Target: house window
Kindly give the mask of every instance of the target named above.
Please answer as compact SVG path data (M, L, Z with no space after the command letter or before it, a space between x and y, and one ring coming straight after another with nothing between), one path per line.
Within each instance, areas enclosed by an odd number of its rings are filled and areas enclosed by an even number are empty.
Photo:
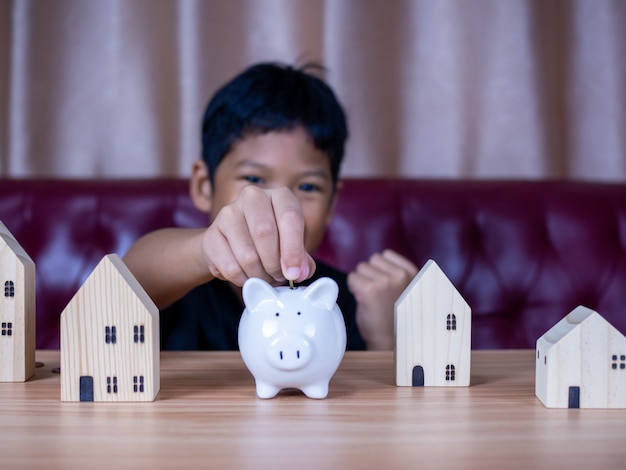
M4 283L4 296L7 297L14 297L15 295L15 289L14 282L9 280Z
M144 325L135 325L134 328L134 342L137 343L144 343L145 341L145 329Z
M626 355L622 354L623 355L612 355L611 362L611 368L614 370L620 369L621 370L626 370Z
M107 394L112 394L110 393L117 394L118 392L118 383L117 376L108 376L107 379Z
M105 326L105 343L108 344L116 344L117 341L116 336L116 327L114 326Z
M446 368L446 381L454 381L456 380L455 367L454 365L447 365Z
M457 325L456 316L455 314L448 314L447 317L447 330L452 331L457 329Z
M12 336L13 334L12 328L13 328L12 322L2 322L1 325L1 336Z
M144 391L144 376L133 376L133 391L136 393L143 393Z

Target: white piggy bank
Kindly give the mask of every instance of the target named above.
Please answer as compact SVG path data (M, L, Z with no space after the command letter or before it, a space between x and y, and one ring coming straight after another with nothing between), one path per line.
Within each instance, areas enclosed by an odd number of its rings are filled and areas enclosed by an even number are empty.
M257 278L250 278L243 285L243 299L246 307L240 320L238 334L239 348L244 362L256 380L256 393L261 398L272 398L281 390L287 388L299 388L307 397L321 399L327 396L329 382L342 360L346 346L346 329L342 314L336 303L338 292L337 284L331 278L320 278L309 286L293 288L285 287L274 288L266 282Z

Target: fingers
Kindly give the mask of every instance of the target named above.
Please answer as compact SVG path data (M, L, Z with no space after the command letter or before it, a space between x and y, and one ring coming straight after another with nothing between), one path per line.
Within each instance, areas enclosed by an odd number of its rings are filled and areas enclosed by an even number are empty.
M277 281L285 281L281 268L280 259L279 228L277 224L276 216L271 194L257 190L247 199L242 205L242 209L244 216L244 221L237 229L242 234L243 246L239 247L232 246L234 250L247 250L237 254L248 277L259 277L268 276Z
M284 282L287 278L299 282L311 276L315 269L315 263L304 247L305 224L299 201L289 189L264 190L251 186L243 189L238 198L233 203L223 207L207 231L203 248L212 274L217 277L241 285L250 277L258 277L269 282L273 281Z
M392 250L388 249L380 253L373 254L367 262L359 263L355 271L356 275L372 280L379 278L389 278L393 280L397 283L408 282L417 274L418 268L408 259Z
M419 270L417 266L408 259L394 251L390 249L387 249L382 252L381 257L389 263L388 266L394 266L403 270L409 274L413 277L417 274Z
M269 282L284 280L280 267L278 233L270 197L263 191L257 189L253 191L246 187L233 203L222 208L209 230L215 232L211 240L210 246L206 248L208 256L220 278L233 282L237 285L242 285L249 277L255 277L263 279Z
M371 303L380 303L383 297L392 303L401 293L417 274L418 268L409 260L391 250L385 250L381 253L373 254L368 261L359 263L354 271L348 275L348 287L355 296L358 302Z
M308 278L312 272L312 264L314 270L314 263L304 247L304 241L305 225L300 203L290 190L272 192L272 204L278 230L281 269L285 279L296 281L302 281Z
M357 317L357 323L359 330L369 349L390 349L393 345L393 319L394 303L402 292L418 272L417 267L409 260L391 250L384 250L383 252L372 255L369 260L358 264L355 270L348 275L348 286L358 302Z
M247 280L248 276L242 268L233 251L227 238L221 231L216 228L216 222L205 232L203 239L203 249L209 270L213 277L232 282L236 285L241 286Z

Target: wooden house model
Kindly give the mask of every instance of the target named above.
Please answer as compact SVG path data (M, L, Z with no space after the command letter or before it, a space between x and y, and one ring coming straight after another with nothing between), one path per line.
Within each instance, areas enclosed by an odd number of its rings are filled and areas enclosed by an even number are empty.
M61 314L61 401L154 401L159 391L160 385L159 318L158 309L120 258L114 254L104 256Z
M423 267L395 303L395 360L396 382L397 386L469 386L470 380L471 345L471 309L437 264L430 259Z
M36 333L35 329L36 319L35 264L2 222L0 222L0 382L24 382L34 375L35 363Z
M539 400L548 408L626 408L626 338L597 312L580 305L556 324L537 340L536 349L536 364L535 393Z

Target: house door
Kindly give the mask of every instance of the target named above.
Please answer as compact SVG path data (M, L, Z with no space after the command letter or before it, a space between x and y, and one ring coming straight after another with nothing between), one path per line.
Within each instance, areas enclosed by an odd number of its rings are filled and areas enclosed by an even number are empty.
M80 401L89 401L94 402L93 385L93 376L80 376Z
M578 386L570 386L569 389L568 408L580 408L580 387Z
M412 386L416 387L420 386L424 386L424 371L422 366L416 366L413 368L412 377Z

